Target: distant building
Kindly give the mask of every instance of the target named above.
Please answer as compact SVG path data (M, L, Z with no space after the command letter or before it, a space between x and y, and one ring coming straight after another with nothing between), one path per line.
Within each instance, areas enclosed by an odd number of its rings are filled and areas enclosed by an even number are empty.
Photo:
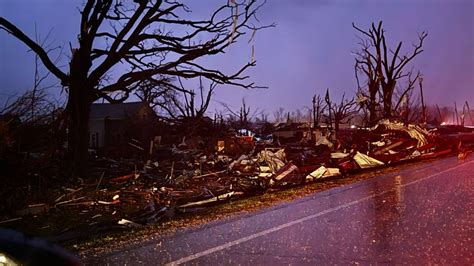
M106 103L100 104L96 103L92 104L89 119L89 147L94 149L105 148L110 148L119 146L130 141L131 138L143 139L146 133L145 130L140 130L140 125L152 124L156 116L153 110L144 102L130 102L128 103L112 104Z
M293 142L300 141L303 139L310 137L311 125L310 123L293 123L280 123L276 125L273 134L273 139L282 142Z

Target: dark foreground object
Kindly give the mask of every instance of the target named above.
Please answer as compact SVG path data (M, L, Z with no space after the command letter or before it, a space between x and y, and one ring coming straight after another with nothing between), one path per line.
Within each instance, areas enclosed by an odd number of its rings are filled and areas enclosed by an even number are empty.
M0 265L65 265L81 265L79 258L58 246L35 237L30 237L16 231L5 229L0 229Z
M382 176L343 187L334 189L256 213L222 222L215 222L197 229L182 232L108 254L86 258L86 264L168 264L194 264L211 265L234 264L252 265L271 264L302 264L315 265L319 264L376 263L426 263L460 265L471 265L474 261L474 231L472 225L474 218L474 178L474 158L461 161L456 158L448 158L426 165L410 167L397 173Z

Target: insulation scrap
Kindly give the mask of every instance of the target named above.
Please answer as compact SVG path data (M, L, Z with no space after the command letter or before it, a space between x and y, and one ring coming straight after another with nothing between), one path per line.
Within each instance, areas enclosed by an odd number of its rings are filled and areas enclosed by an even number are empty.
M348 153L338 152L333 152L335 153L331 153L331 158L334 159L342 159L348 156L349 155Z
M428 140L427 137L429 134L426 130L417 125L411 125L405 126L403 123L399 122L391 122L388 120L382 120L379 124L374 127L373 129L377 129L378 127L383 126L388 130L401 131L405 132L412 138L418 140L417 147L425 146L424 145L428 144Z
M378 160L366 155L359 152L357 152L354 156L353 158L355 161L362 169L374 167L382 165L384 165L384 163Z
M306 176L305 180L308 182L309 182L313 181L322 177L327 170L327 168L323 166L320 166L320 167L312 172Z
M270 168L272 173L275 173L284 166L285 166L286 157L284 149L281 149L274 153L272 151L268 150L262 150L257 156L257 162L260 163L266 163Z
M307 181L305 182L310 182L315 180L328 177L332 177L337 176L341 174L339 168L333 168L322 166L317 169L306 176L305 180Z

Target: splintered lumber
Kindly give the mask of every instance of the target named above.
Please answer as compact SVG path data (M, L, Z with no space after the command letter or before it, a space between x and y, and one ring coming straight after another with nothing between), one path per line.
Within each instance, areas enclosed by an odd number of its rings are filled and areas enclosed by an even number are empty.
M137 145L133 143L129 142L128 143L129 145L141 151L142 151L146 150L144 148Z
M133 173L131 174L130 174L114 178L110 179L111 182L120 182L125 181L131 178L138 178L139 174Z
M306 176L305 179L306 182L311 182L322 178L333 177L341 175L340 169L338 168L331 168L329 167L321 166Z
M62 195L55 200L55 202L58 202L63 199L66 195L67 194L64 194Z
M81 188L75 189L66 188L64 189L68 191L71 193L64 194L59 197L55 200L56 203L63 199L64 198L72 195L82 190L83 188L84 187L79 187Z
M357 152L354 156L353 158L354 160L362 169L367 168L375 167L377 166L384 165L384 163L376 159L366 155L359 152Z
M327 168L325 174L324 173L323 177L332 177L341 175L339 168Z
M231 191L233 192L226 193L209 199L195 202L192 202L179 206L179 208L186 208L200 206L224 200L226 200L233 196L242 195L243 193L244 192L239 192Z
M120 203L120 200L115 200L110 202L104 201L100 201L100 200L96 202L99 204L108 205L112 205Z
M435 144L433 143L429 143L427 144L417 148L416 150L421 151L419 152L425 151L434 147L435 147Z
M332 153L330 154L332 155L330 155L332 159L341 159L346 158L349 154L350 153L334 152Z
M426 159L433 158L444 155L448 154L452 152L452 151L450 148L448 149L435 152L427 153L421 155L417 158Z
M56 203L55 206L64 205L69 203L76 202L85 198L85 196L84 196L82 197L81 197L73 199L60 202Z
M424 129L417 125L410 125L406 126L402 123L398 122L391 122L387 120L384 120L374 127L374 129L378 129L380 127L385 127L386 130L401 131L406 132L410 137L411 138L416 139L418 142L416 146L419 147L427 144L428 143L428 139L427 138L428 132Z
M326 173L327 169L326 167L322 166L312 172L308 175L306 176L305 180L308 182L310 182L316 179L318 179L320 178Z
M191 177L193 178L193 179L206 177L211 176L218 176L216 175L224 173L228 170L224 170L216 172L200 175Z
M101 183L104 176L105 172L102 172L101 176L96 187L96 192L99 188Z
M91 206L95 204L95 202L93 201L85 201L83 202L76 202L63 204L60 206L78 206L82 205L87 206Z
M383 154L388 151L399 146L403 144L405 142L402 140L395 142L380 149L374 152L375 155L378 155Z
M280 169L279 169L275 175L274 179L277 181L281 180L290 174L298 170L298 167L292 163L288 163L288 164L284 166Z

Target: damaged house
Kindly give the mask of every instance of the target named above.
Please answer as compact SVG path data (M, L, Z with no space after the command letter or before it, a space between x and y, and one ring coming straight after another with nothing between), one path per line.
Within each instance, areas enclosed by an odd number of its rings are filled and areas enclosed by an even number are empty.
M281 123L276 125L275 129L273 133L273 140L277 140L281 143L294 142L298 142L304 139L310 139L311 129L311 125L308 123Z
M96 103L92 104L89 119L89 148L96 149L111 150L128 146L133 139L133 147L140 143L146 143L154 136L154 125L157 120L155 112L144 102L129 102L127 103L114 104L104 103Z

